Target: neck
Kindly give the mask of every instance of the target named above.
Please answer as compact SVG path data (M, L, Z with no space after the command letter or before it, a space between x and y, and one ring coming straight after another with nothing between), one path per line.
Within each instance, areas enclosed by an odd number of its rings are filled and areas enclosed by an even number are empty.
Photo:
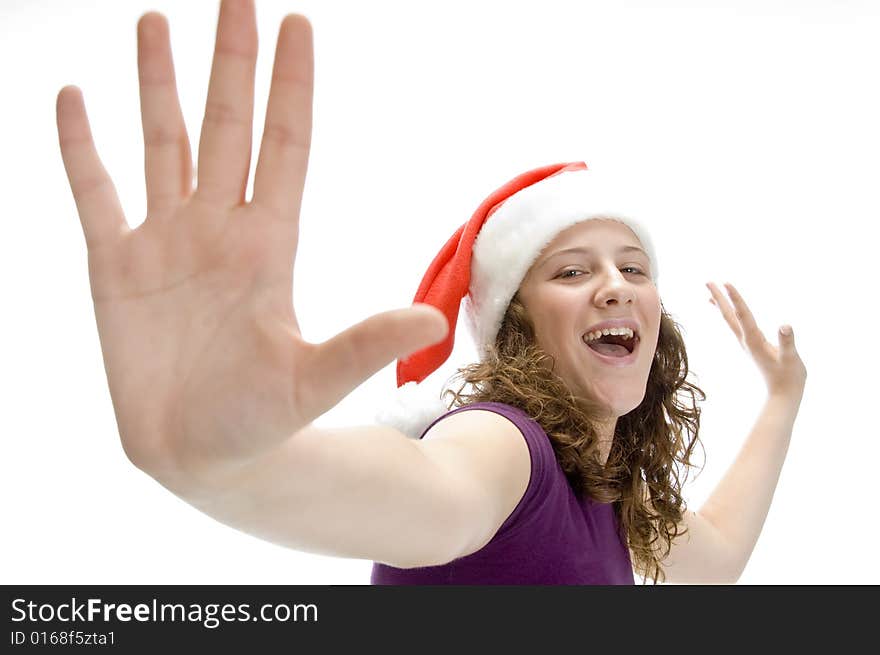
M599 447L599 462L604 466L608 459L613 441L617 419L615 416L611 421L600 427L598 443Z

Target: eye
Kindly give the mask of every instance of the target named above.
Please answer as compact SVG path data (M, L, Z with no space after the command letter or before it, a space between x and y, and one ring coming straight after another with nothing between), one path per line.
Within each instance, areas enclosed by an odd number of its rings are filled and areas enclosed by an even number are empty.
M557 277L565 279L570 279L576 276L568 276L567 273L582 273L575 269L570 269L560 273ZM636 267L626 267L621 270L626 271L632 271L636 274L640 275L644 275L644 272L640 269Z

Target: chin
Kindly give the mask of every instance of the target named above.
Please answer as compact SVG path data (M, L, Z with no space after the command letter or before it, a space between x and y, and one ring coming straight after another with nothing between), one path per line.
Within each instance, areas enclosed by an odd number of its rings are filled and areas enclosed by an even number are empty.
M610 412L613 417L618 418L631 412L640 406L644 399L644 388L639 396L631 396L623 398L614 396L613 394L602 394L600 391L597 395L601 403L610 408Z

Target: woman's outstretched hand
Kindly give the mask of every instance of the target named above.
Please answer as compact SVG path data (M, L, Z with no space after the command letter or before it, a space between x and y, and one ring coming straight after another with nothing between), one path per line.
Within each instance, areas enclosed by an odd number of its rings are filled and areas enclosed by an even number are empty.
M351 391L390 362L443 339L448 328L445 317L432 307L418 306L379 313L320 344L306 343L301 336L292 295L300 209L308 161L312 125L313 51L311 24L301 15L286 16L279 31L264 128L251 201L245 202L251 152L257 36L254 0L222 0L198 155L198 182L194 190L191 151L178 99L166 18L155 12L143 15L138 24L138 67L145 152L147 215L142 225L130 230L113 185L97 154L79 88L65 86L57 96L57 124L61 153L86 240L92 296L108 382L123 447L133 463L153 474L236 466L277 445L333 407Z
M706 284L712 295L711 301L721 312L723 317L734 333L742 346L753 358L763 375L770 395L785 397L800 403L806 383L807 371L796 349L793 333L789 326L782 326L778 332L778 346L773 345L766 339L741 295L730 283L724 285L730 297L730 302L713 283ZM788 334L783 330L788 327Z

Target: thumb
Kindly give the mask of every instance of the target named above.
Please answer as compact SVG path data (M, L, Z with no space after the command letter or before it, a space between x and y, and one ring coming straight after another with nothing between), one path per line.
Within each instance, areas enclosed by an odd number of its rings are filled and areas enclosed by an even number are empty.
M313 387L310 395L318 404L327 406L319 409L322 413L329 410L358 386L395 359L402 358L444 339L449 331L448 321L441 311L427 304L417 304L408 308L392 310L377 314L349 328L323 343L316 345L309 368L308 380L300 381Z
M793 352L795 348L793 331L791 325L782 325L779 330L779 340L780 348L783 353L789 353Z

